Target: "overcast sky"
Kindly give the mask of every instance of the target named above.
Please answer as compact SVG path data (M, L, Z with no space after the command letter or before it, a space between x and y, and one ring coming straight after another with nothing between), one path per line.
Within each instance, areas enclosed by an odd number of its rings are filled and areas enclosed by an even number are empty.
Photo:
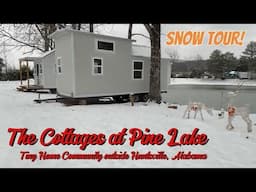
M213 50L220 49L223 53L228 51L234 53L236 57L240 57L246 46L250 41L256 41L256 24L161 24L161 39L162 55L166 55L166 52L173 50L177 51L180 59L194 59L198 53L203 59L207 59ZM170 45L166 45L167 38L166 34L171 31L178 31L203 31L206 33L209 31L245 31L246 33L243 43L243 46L238 46L234 45L228 46L217 46L209 45L205 42L201 45L193 46L195 45L180 45L176 46ZM106 25L106 24L98 28L98 32L103 34L127 38L128 28L128 24L112 24ZM27 50L21 49L23 50L15 50L7 54L7 60L10 65L18 66L18 58L24 56L23 53ZM141 33L149 36L145 28L142 24L135 24L133 28L133 33ZM140 36L134 36L133 39L135 39L137 44L145 45L150 46L150 42L147 38ZM1 54L0 57L4 57Z

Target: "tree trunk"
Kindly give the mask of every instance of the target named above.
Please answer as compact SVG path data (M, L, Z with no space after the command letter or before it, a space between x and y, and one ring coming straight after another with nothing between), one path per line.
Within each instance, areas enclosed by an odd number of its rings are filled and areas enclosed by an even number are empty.
M133 24L129 24L128 35L128 39L131 39L132 35L132 30Z
M93 24L89 24L89 32L92 32L93 34L94 30Z
M160 48L160 24L153 24L153 28L151 32L150 39L151 37L151 60L150 77L150 81L149 98L152 102L152 100L156 101L156 103L161 103L161 98L160 79L160 66L161 60L160 62L161 57Z
M50 40L48 36L49 35L55 31L56 31L57 28L56 28L55 24L44 24L43 32L44 46L44 51L46 52L50 50L51 49L53 49L52 42L51 38Z

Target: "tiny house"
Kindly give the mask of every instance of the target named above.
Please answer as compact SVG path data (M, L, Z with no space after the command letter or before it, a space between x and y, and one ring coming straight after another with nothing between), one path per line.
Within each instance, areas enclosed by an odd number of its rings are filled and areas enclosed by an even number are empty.
M91 33L67 29L59 30L49 36L55 40L56 76L56 85L58 95L66 97L77 98L99 97L106 96L112 96L117 99L131 94L136 95L140 95L140 98L144 97L149 91L150 61L150 48L142 49L147 51L144 55L140 53L141 48L132 46L132 40L128 39ZM166 93L167 89L167 84L170 74L170 67L168 59L161 59L161 90Z

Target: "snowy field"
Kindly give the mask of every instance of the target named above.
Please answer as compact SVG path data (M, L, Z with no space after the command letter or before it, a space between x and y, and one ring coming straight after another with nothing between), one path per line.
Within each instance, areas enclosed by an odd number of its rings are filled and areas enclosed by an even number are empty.
M180 106L176 109L168 108L168 104L163 104L159 105L152 103L146 106L142 103L136 103L133 108L129 103L117 104L104 104L65 106L59 103L45 103L37 104L32 101L37 98L37 94L20 92L16 91L19 82L0 82L0 114L1 118L0 127L0 167L5 168L115 168L225 168L235 168L256 167L256 114L251 114L250 116L253 122L253 132L249 134L249 139L244 138L247 136L245 124L239 116L234 121L235 129L231 131L225 129L227 121L227 113L223 119L218 119L218 111L213 111L215 116L211 116L204 111L203 112L205 120L203 122L199 117L196 119L183 119L182 116L186 106ZM101 145L88 145L85 150L81 150L79 145L57 145L43 146L38 142L33 145L18 145L19 134L16 138L13 146L8 145L12 134L8 132L8 128L28 128L28 134L34 133L39 139L42 132L47 128L54 128L57 133L61 133L67 128L75 128L75 133L105 134L106 138L113 133L119 132L124 128L128 129L125 141L123 145L112 145L107 142ZM193 145L167 146L171 136L167 134L170 128L178 128L178 133L177 142L182 134L187 133L191 133L195 128L199 128L198 134L205 133L209 140L205 145ZM118 160L103 159L99 161L92 159L44 159L39 160L39 152L50 154L62 154L66 151L70 154L101 154L111 154L115 152L120 154L125 152L130 155L128 159ZM139 141L135 142L134 146L129 146L129 139L131 135L128 131L132 128L139 128L144 131L146 127L150 129L150 133L163 134L166 140L161 144L157 145L142 145ZM155 154L162 151L168 156L169 160L154 160L144 159L132 160L131 155L133 151L144 154L149 152ZM198 154L206 154L208 159L191 159L171 160L179 152ZM26 151L32 155L21 160L21 151ZM45 94L40 98L55 97L55 95ZM36 158L33 162L29 157L33 158L33 154L36 154ZM46 140L50 139L49 135Z

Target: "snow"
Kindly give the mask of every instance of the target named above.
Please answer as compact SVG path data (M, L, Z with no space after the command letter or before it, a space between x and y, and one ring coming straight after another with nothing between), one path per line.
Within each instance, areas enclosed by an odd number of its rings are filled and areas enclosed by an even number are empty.
M243 80L237 79L227 79L223 80L217 79L218 80L209 79L205 79L187 78L171 78L170 80L170 84L173 85L234 85L241 86L239 85L246 86L256 86L256 80L252 80L244 79Z
M233 168L256 167L256 130L255 126L256 118L256 114L251 114L250 116L253 122L253 132L248 134L250 139L246 139L246 126L240 117L235 118L234 123L235 129L231 131L225 129L227 122L227 116L226 112L223 119L219 119L217 115L219 111L213 111L215 116L210 116L203 110L205 120L198 119L183 119L182 116L185 110L186 106L180 106L176 109L168 108L169 104L160 104L150 103L146 105L143 103L137 103L132 107L130 103L114 104L102 104L66 106L60 103L45 103L37 104L32 101L37 98L38 94L19 92L15 90L19 82L0 82L0 114L1 118L0 127L0 149L1 153L0 158L0 167L5 168L109 168L205 168ZM8 128L16 128L28 128L28 134L34 133L38 137L47 128L54 128L57 133L61 133L67 128L75 128L75 133L93 133L97 134L102 133L107 137L113 133L118 133L124 128L130 129L135 127L142 129L149 128L151 133L160 133L164 135L165 141L162 145L143 145L137 142L132 146L129 145L129 131L123 145L111 145L107 142L102 145L88 145L85 150L81 150L78 145L57 145L43 146L38 142L33 145L18 145L16 140L14 146L9 145L11 135L8 131ZM85 154L98 152L102 154L107 154L126 152L129 154L133 151L137 151L141 153L164 151L170 160L132 160L130 157L128 160L112 160L102 159L101 161L93 160L65 160L61 159L57 160L39 160L38 158L33 162L28 159L21 160L20 151L26 151L37 154L41 151L45 151L52 154L61 154L66 151L73 154ZM170 137L167 133L170 128L177 128L179 131L178 136L185 133L191 133L195 128L199 128L199 134L204 133L208 136L209 140L207 144L203 145L197 145L167 146ZM171 160L179 151L189 152L194 153L207 154L207 159L203 160ZM55 94L42 94L40 98L50 98L55 97Z

